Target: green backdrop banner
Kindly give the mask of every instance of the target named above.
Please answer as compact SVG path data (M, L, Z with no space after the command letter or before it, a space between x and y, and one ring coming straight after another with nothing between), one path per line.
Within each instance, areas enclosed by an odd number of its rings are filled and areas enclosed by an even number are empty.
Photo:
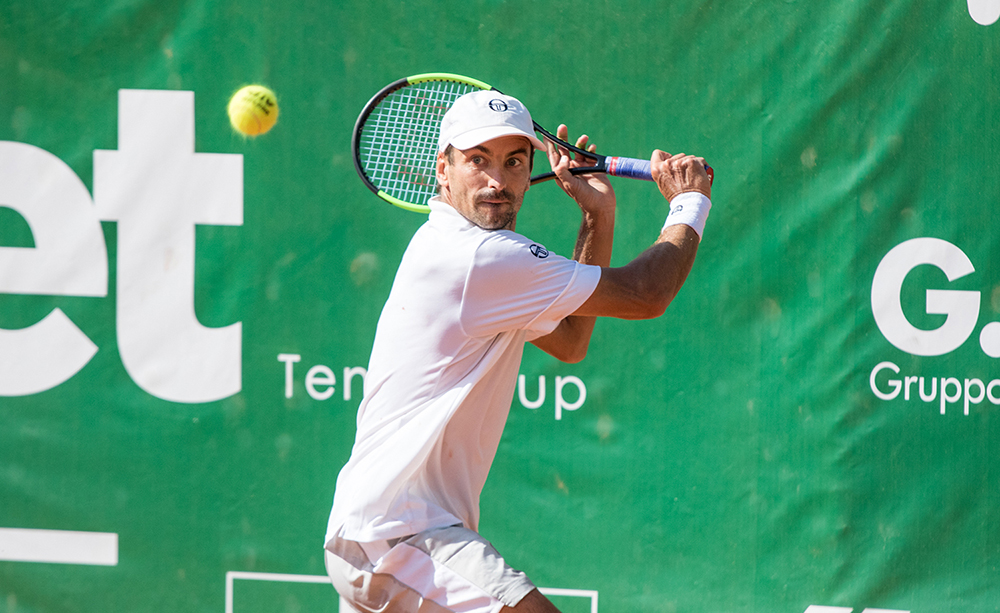
M322 543L336 476L348 456L375 324L406 242L424 218L383 204L357 180L349 145L356 113L381 86L409 74L444 71L476 77L522 99L540 124L587 132L601 151L646 158L653 148L703 155L715 169L714 207L694 271L664 318L644 322L600 321L586 361L569 366L527 347L510 418L483 497L482 533L568 612L859 613L865 609L923 613L1000 611L1000 415L1000 238L992 232L999 195L1000 0L568 2L505 0L385 2L179 0L109 2L5 0L0 6L0 613L182 611L221 613L337 611L337 600L323 574ZM623 265L656 239L666 205L649 183L615 179L619 206L614 263ZM517 229L558 253L571 253L580 217L575 206L551 183L530 190ZM271 132L249 140L232 132L225 112L229 96L247 83L265 83L277 93L281 117Z

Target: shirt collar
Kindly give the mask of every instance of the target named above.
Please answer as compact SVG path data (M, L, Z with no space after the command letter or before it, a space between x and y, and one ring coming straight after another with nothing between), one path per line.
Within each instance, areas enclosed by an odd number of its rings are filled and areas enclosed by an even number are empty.
M436 225L442 224L452 227L464 229L470 227L476 227L452 206L436 195L431 198L427 203L431 210L429 218L432 223Z

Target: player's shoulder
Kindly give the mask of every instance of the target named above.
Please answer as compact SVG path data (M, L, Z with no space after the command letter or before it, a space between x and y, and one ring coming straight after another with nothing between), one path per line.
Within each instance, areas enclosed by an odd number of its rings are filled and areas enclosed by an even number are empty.
M489 231L483 237L476 251L476 261L486 262L500 260L507 262L511 261L526 263L537 262L560 257L550 252L543 244L515 232L506 230Z

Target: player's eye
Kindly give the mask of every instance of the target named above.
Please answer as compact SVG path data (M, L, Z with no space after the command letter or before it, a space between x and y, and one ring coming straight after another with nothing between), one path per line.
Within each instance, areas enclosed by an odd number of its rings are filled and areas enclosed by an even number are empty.
M481 156L474 156L470 159L474 165L480 165L484 162L484 158Z

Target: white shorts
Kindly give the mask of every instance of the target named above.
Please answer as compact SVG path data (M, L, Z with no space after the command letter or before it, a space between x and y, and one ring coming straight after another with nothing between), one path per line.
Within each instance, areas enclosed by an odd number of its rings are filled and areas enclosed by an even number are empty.
M327 543L325 556L327 571L342 600L358 611L366 613L498 613L503 606L514 606L535 587L525 574L508 566L492 545L477 533L460 526L429 529L413 536L372 543L362 543L336 538Z

